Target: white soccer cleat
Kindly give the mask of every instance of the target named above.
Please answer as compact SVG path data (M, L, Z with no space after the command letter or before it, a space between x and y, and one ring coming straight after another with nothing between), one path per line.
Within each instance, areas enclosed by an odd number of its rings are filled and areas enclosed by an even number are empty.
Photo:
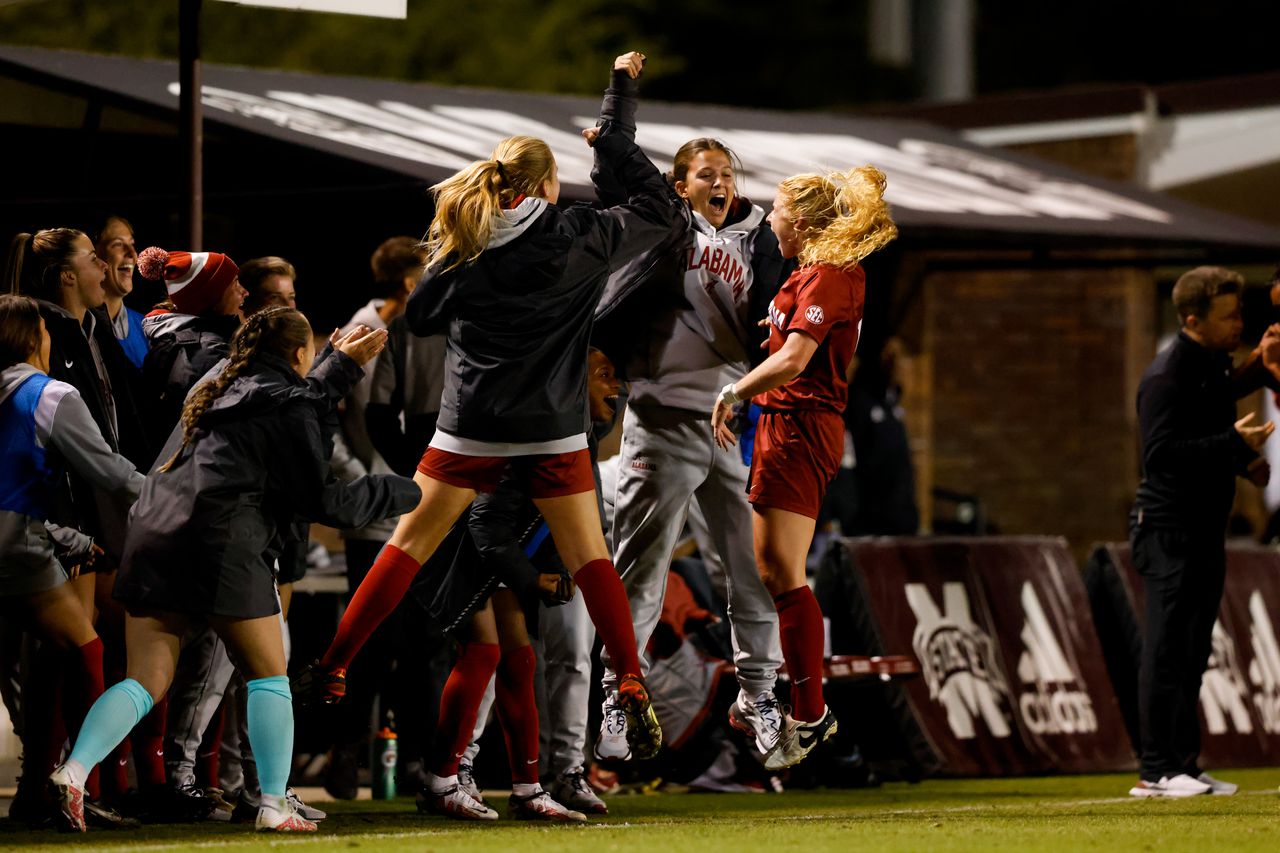
M317 824L303 817L288 798L279 798L279 808L266 803L269 798L263 796L263 802L259 807L255 823L255 830L262 832L314 832L318 829Z
M552 798L548 792L541 790L526 797L518 797L513 794L508 801L509 814L518 820L579 823L585 823L587 819L583 813L567 808Z
M618 694L615 690L607 695L602 705L603 716L599 735L594 748L596 757L603 761L623 761L631 759L631 751L627 736L627 717L619 701Z
M417 803L418 811L435 813L462 820L485 821L497 820L499 816L497 812L473 797L457 785L439 794L427 790L418 794Z
M823 715L816 721L810 722L798 721L791 717L787 708L783 710L784 721L781 734L776 745L765 757L765 768L771 770L780 770L799 763L820 744L836 734L838 728L837 721L829 707L824 706Z
M1178 798L1203 795L1211 793L1211 786L1195 779L1186 774L1179 774L1172 777L1164 776L1157 782L1142 780L1128 792L1131 796L1143 798Z
M306 820L316 822L323 820L327 817L327 813L320 809L304 803L298 796L291 786L286 789L286 799L300 816Z
M1238 785L1233 783L1223 781L1211 776L1208 772L1203 772L1197 777L1197 781L1210 787L1210 793L1213 795L1232 795L1238 792Z
M588 782L581 768L562 773L553 784L551 792L554 799L570 808L585 813L608 814L608 807Z
M51 795L67 828L73 831L83 832L87 830L84 812L85 789L73 780L64 763L57 767L49 777L49 786Z
M473 799L485 806L488 805L474 780L473 769L472 765L465 763L460 763L457 776L458 782L458 787L466 793Z
M753 695L747 694L744 690L740 690L739 695L729 709L730 724L736 729L754 738L755 743L761 754L768 755L778 742L783 731L783 712L772 690Z

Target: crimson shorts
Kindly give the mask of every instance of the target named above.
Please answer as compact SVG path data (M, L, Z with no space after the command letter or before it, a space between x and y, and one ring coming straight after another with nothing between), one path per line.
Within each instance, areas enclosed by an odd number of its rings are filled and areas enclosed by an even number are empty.
M837 472L844 450L844 421L840 415L830 410L789 410L762 413L758 421L748 493L750 502L758 508L775 508L817 519L827 488Z
M429 446L416 469L423 474L454 486L487 493L495 492L509 466L521 482L528 484L530 496L535 499L561 497L595 490L596 486L589 451L584 449L566 453L508 457L463 455Z

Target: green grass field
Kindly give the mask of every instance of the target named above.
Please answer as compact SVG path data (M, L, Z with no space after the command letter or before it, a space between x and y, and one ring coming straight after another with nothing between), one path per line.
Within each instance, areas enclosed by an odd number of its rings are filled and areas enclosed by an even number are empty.
M611 814L584 826L550 826L502 820L482 826L417 815L411 800L317 804L332 810L317 836L256 836L245 827L210 824L148 827L128 832L93 832L81 837L26 831L0 819L0 848L29 849L74 845L77 849L167 850L320 846L388 851L547 851L689 853L734 849L742 851L899 850L957 851L978 850L1154 850L1275 851L1280 848L1280 769L1224 772L1221 777L1240 784L1242 792L1233 797L1201 797L1176 801L1136 801L1125 796L1134 777L1125 775L982 780L934 780L915 785L895 783L874 790L797 792L775 795L660 794L609 798Z

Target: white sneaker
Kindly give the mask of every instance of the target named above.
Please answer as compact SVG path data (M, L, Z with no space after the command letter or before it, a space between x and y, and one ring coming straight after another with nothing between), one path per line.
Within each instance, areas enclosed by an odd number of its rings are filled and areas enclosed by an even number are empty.
M1179 774L1172 777L1163 777L1157 782L1142 780L1130 790L1130 796L1146 798L1178 798L1210 794L1211 786L1195 779L1186 774Z
M417 807L420 812L431 812L465 820L497 820L499 816L497 812L483 803L476 800L456 785L439 795L428 789L417 795Z
M600 731L594 750L596 757L603 761L630 760L631 752L627 737L627 718L618 700L618 693L614 691L607 695L602 705L603 716Z
M293 807L295 811L305 819L314 822L324 820L327 816L326 812L318 808L304 803L297 795L292 786L286 789L286 799Z
M1206 772L1202 772L1197 778L1197 781L1209 786L1211 795L1232 795L1238 792L1238 785L1217 779Z
M736 729L753 737L761 754L768 755L778 742L782 731L783 719L781 708L776 697L772 691L751 695L740 689L739 695L729 709L730 724Z
M579 768L562 773L554 782L550 792L554 799L570 808L585 813L608 814L608 807L587 781L583 769Z
M776 771L799 763L820 744L834 735L838 731L837 721L829 707L824 706L823 715L816 721L810 722L798 721L791 717L788 709L783 710L784 721L779 739L773 750L766 754L764 764L767 769Z
M513 794L509 799L508 806L510 815L518 820L529 820L559 822L586 823L587 818L583 813L567 808L553 798L544 790L540 790L528 797L518 797Z
M279 798L280 807L276 807L267 803L268 798L264 796L258 810L255 825L256 831L291 832L313 832L318 829L317 824L302 817L288 798Z
M460 763L457 776L458 782L458 787L476 801L487 806L487 803L474 780L473 769L472 764Z

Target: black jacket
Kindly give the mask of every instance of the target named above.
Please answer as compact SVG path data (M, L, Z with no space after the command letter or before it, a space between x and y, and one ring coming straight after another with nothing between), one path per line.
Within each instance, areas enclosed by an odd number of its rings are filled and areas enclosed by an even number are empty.
M686 221L686 207L631 138L605 116L595 145L596 157L609 164L629 198L627 204L600 210L578 205L565 211L548 206L519 238L483 252L476 261L446 272L430 267L409 300L406 315L411 330L422 335L447 333L446 377L437 429L472 440L507 442L539 442L569 437L589 431L586 401L586 355L593 313L610 273L662 240Z
M331 412L333 400L312 388L282 361L267 355L238 378L203 416L195 438L168 472L151 472L131 515L124 560L114 594L123 601L168 610L248 618L276 613L271 568L296 516L338 527L356 527L413 509L421 496L415 483L394 475L368 476L344 485L328 477L328 457L321 420ZM175 429L159 458L166 461L181 444L181 427ZM347 358L338 362L358 380L360 368Z
M1236 476L1246 474L1246 468L1258 456L1235 431L1237 387L1233 382L1231 357L1224 352L1208 350L1180 331L1175 341L1158 355L1145 372L1138 391L1137 406L1141 436L1141 478L1134 509L1137 523L1158 527L1175 527L1222 537L1234 498Z
M154 456L135 396L138 388L137 370L128 360L105 319L91 310L86 317L103 362L110 386L104 387L83 325L67 312L49 302L37 301L51 340L49 377L69 383L77 389L109 447L127 458L142 472L148 468ZM114 507L104 517L101 496L89 482L72 471L60 479L52 501L50 517L55 523L77 529L94 537L108 552L108 558L95 564L94 571L111 571L120 555L121 538L112 527L118 523Z
M142 369L142 383L146 399L145 415L154 443L152 459L179 420L186 396L195 383L221 360L229 356L231 339L241 322L237 316L199 316L160 311L144 317L143 328L149 347Z

